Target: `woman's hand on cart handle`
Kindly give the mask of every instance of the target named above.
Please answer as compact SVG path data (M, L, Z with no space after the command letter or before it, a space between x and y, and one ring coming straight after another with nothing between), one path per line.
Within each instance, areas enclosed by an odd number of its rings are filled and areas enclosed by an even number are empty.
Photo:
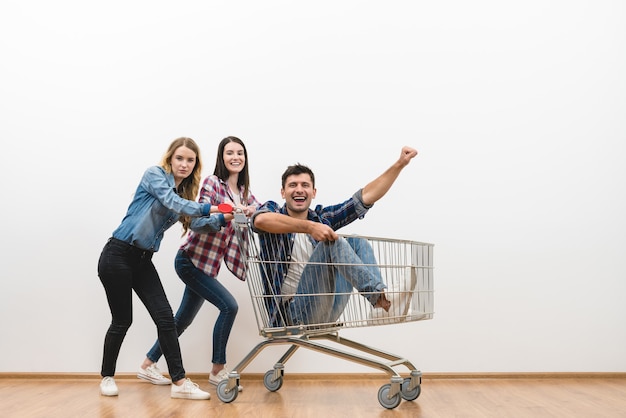
M256 207L254 206L239 206L238 205L237 210L239 210L247 217L249 217L256 211Z
M255 206L234 206L229 203L222 203L218 205L218 211L224 214L243 213L247 217L251 216L254 212L256 210Z

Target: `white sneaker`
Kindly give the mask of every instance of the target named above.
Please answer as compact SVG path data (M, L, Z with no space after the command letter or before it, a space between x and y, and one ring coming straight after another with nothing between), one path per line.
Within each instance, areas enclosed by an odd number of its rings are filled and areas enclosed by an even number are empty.
M101 395L106 396L117 396L119 392L116 384L114 378L110 376L105 376L102 380L100 384L100 389Z
M211 372L210 371L209 378L209 383L216 386L218 385L220 381L227 379L228 379L229 371L225 368L222 369L222 370L215 375ZM239 385L238 387L238 391L242 393L243 387L244 386Z
M140 367L140 371L137 373L137 377L144 380L156 385L168 385L172 383L170 379L165 377L161 372L155 362L145 369L141 368Z
M201 390L198 385L187 378L182 385L171 384L171 397L174 398L185 399L206 400L210 399L210 394Z

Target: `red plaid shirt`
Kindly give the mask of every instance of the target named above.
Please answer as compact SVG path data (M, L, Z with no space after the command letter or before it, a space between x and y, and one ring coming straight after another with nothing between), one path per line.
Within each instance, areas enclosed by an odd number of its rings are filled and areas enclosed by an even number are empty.
M222 260L234 275L241 280L245 280L245 264L242 262L236 235L230 222L219 231L214 233L197 233L190 231L180 248L186 252L196 267L202 270L210 277L217 278ZM200 191L199 202L215 205L226 202L231 203L235 201L226 182L211 174L204 181ZM246 205L260 207L260 203L250 192L247 200ZM244 194L242 187L239 194Z

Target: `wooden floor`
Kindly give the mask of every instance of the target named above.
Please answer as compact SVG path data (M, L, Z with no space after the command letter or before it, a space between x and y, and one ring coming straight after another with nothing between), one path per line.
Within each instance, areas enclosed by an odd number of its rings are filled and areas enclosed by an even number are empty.
M119 397L104 397L99 395L99 380L93 377L33 378L0 378L0 416L4 418L75 417L224 417L306 417L317 418L352 417L424 417L428 418L475 417L521 418L554 417L594 417L611 418L626 417L626 377L579 377L557 378L546 377L530 378L423 378L420 395L416 401L402 401L396 409L384 409L378 401L378 389L389 381L387 375L366 375L327 377L285 376L282 388L276 392L270 392L264 387L261 376L242 376L241 380L244 390L232 403L224 403L218 399L213 386L200 376L189 376L212 394L209 401L172 400L169 395L169 386L155 386L141 381L130 375L116 377L120 393Z

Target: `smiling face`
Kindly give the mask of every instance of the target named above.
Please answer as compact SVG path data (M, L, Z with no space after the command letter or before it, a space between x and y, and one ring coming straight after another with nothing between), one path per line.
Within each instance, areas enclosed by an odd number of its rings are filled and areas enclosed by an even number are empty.
M224 146L223 156L224 164L230 174L238 174L244 169L245 165L245 153L244 149L242 145L236 142L229 142Z
M309 174L305 173L288 176L281 191L282 198L285 200L289 215L297 218L306 219L309 207L316 194L316 190L313 186L313 182Z
M173 153L170 161L173 175L174 175L175 183L176 187L178 187L180 183L192 173L195 166L197 157L195 152L186 146L180 146Z

